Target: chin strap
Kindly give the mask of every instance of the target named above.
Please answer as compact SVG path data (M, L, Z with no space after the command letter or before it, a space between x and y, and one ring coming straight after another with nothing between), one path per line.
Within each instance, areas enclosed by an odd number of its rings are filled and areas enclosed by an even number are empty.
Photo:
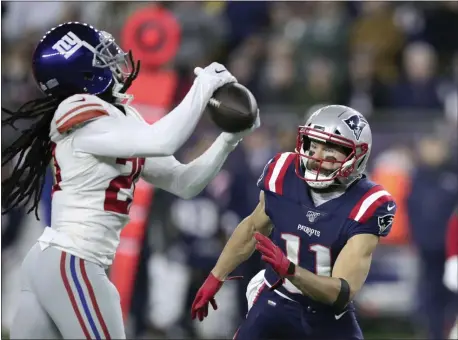
M131 94L123 93L119 92L124 86L123 84L119 83L118 83L114 85L112 90L112 94L115 99L115 103L117 104L130 105L130 104L134 98L135 97Z
M119 83L115 78L116 83L113 87L112 93L115 98L119 100L118 104L129 105L133 99L133 95L126 93L128 89L132 84L137 77L140 70L140 61L135 62L131 50L128 53L130 65L132 71L125 81L123 83Z

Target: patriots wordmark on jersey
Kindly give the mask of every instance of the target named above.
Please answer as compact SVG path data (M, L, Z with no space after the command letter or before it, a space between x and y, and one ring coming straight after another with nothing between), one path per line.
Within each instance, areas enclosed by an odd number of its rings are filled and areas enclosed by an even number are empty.
M258 187L265 192L266 212L273 224L272 240L284 251L290 261L319 275L330 276L334 262L349 239L355 235L362 234L371 234L384 237L390 232L396 210L396 206L390 194L379 185L370 181L364 176L351 185L342 195L316 207L306 183L295 174L294 162L296 155L292 153L281 153L270 160L258 182ZM315 303L303 295L293 284L286 280L285 285L274 291L285 298L302 302L308 305ZM265 275L266 285L271 286L280 278L269 266Z

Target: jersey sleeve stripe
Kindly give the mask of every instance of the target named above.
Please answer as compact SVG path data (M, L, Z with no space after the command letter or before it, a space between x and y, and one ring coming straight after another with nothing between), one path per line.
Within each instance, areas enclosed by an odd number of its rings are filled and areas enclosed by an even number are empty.
M92 110L98 110L105 111L107 115L109 115L108 114L102 105L95 103L88 103L90 104L85 104L77 106L67 112L58 119L56 121L56 125L59 125L69 119L76 115L85 111Z
M268 190L281 195L283 191L282 189L284 176L288 167L292 160L291 156L295 156L291 153L282 153L278 159L275 163L272 172L272 174L268 182Z
M359 211L364 201L375 192L382 191L383 189L380 185L376 185L366 192L359 200L352 210L349 217L354 220Z
M360 200L359 204L355 207L352 212L350 216L352 218L356 221L361 223L365 223L373 214L378 207L387 202L392 200L391 195L380 187L377 190L369 195L364 199ZM358 206L359 205L359 210L355 211Z
M372 217L374 213L381 205L390 201L392 201L392 198L388 192L384 191L383 191L373 195L375 196L379 196L367 209L364 213L362 213L360 217L358 215L355 220L361 223L365 223Z
M284 178L286 174L287 169L288 169L292 161L294 160L295 156L294 154L289 154L286 159L281 169L278 177L275 183L275 192L279 194L279 195L283 195L283 188Z
M79 113L73 117L69 119L64 123L59 126L57 126L57 129L59 133L64 133L73 127L77 125L98 117L102 116L106 116L109 114L104 110L89 110L91 111L86 111Z
M264 187L267 189L269 189L269 183L273 173L273 170L280 156L280 154L279 154L275 156L268 166L264 180Z

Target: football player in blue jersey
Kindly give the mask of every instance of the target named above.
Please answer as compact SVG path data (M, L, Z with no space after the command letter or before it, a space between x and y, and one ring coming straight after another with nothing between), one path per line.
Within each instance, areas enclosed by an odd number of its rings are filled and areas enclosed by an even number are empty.
M257 274L248 287L249 312L235 335L235 339L362 339L363 335L356 319L352 300L363 285L368 274L373 253L381 237L388 235L393 222L396 206L390 194L363 174L371 152L372 138L369 124L362 114L348 107L337 105L330 105L317 110L298 131L296 152L278 154L269 161L259 179L257 185L261 190L259 203L253 212L239 224L224 249L216 265L198 292L192 307L192 318L204 319L208 314L208 303L217 309L215 295L234 269L258 250L267 264L267 269Z

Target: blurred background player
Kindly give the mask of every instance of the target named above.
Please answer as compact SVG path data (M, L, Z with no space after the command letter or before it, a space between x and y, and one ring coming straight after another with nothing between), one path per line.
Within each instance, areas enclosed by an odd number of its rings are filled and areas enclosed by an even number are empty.
M366 170L368 177L384 186L393 196L397 204L396 219L388 236L381 239L373 257L372 266L365 284L354 300L365 339L398 338L438 339L437 329L446 337L457 312L447 309L437 299L432 307L446 317L445 328L439 317L427 322L422 302L427 296L419 286L425 284L423 277L423 240L434 239L435 252L445 254L445 225L439 226L435 217L438 212L446 216L445 207L454 206L458 198L446 192L458 191L453 183L458 181L456 167L448 171L441 165L412 181L418 167L427 168L420 153L423 139L440 139L445 146L446 164L456 164L457 155L458 57L458 6L456 2L410 2L340 1L318 2L223 1L201 2L182 1L164 2L36 2L2 1L2 27L2 107L17 108L25 102L38 97L40 92L34 81L30 60L37 42L49 28L68 21L90 22L96 27L113 34L121 48L142 60L142 71L128 91L136 96L132 103L149 123L168 113L181 102L193 84L195 65L207 65L215 60L224 64L239 81L253 92L262 110L263 126L248 137L229 156L223 168L231 180L223 196L207 196L215 206L228 205L232 218L224 218L228 236L258 204L259 192L256 181L266 162L278 152L292 151L295 146L298 125L302 124L307 113L334 102L352 107L365 114L371 126L374 144ZM159 265L163 245L168 246L160 227L167 225L179 240L188 240L159 213L174 196L152 186L145 204L138 209L134 201L130 210L131 222L121 233L121 245L118 249L110 276L121 294L126 331L131 338L164 338L162 329L179 313L183 316L180 329L193 326L197 338L232 337L247 311L246 288L250 279L264 267L258 252L233 275L244 275L244 279L225 284L217 297L221 309L201 322L190 323L184 295L172 295L160 303L154 298L157 286L187 285L186 276L165 275ZM40 221L20 207L2 216L2 244L6 245L2 250L2 337L6 338L19 302L20 286L20 266L26 254L46 227L44 212L40 214ZM176 156L183 162L187 153L202 138L219 131L203 116L195 133ZM18 130L2 124L2 151L34 122L22 119L15 124ZM141 221L144 231L137 243L131 231L132 221ZM2 167L2 178L8 177L15 165L14 161ZM433 284L443 290L442 273L436 270ZM182 270L193 272L199 264L185 262ZM132 304L128 302L131 292L122 290L125 281L132 285ZM181 312L164 307L173 302ZM138 266L138 275L128 276L129 271L136 272ZM146 183L140 179L137 190ZM40 212L47 203L40 201ZM184 241L182 245L188 249L191 245ZM2 120L9 116L2 112Z
M213 63L205 69L195 68L197 77L192 88L180 105L165 118L152 125L147 124L136 110L129 105L133 97L126 92L138 74L140 63L133 60L131 52L125 53L117 46L111 35L86 24L68 22L49 30L39 43L33 56L34 76L39 86L47 96L24 104L17 112L5 111L12 116L3 122L12 125L20 118L35 119L34 124L5 150L3 164L18 156L17 164L12 174L2 182L2 200L6 212L19 205L26 206L32 200L28 213L35 210L36 215L48 164L52 161L54 168L53 206L51 227L46 229L24 259L19 309L11 327L11 338L50 337L125 338L119 294L104 272L112 263L119 241L120 232L127 222L136 182L142 175L147 181L184 198L191 198L200 192L218 172L228 155L249 130L235 134L222 133L203 155L184 165L172 156L191 134L213 92L221 86L237 80L220 64ZM258 119L253 129L260 125Z
M456 177L456 160L450 157L447 151L449 146L443 138L436 136L426 136L419 141L417 151L418 163L412 174L411 194L407 201L411 231L412 243L417 247L420 263L418 294L419 319L427 326L430 338L446 338L450 325L455 319L457 302L454 296L444 284L443 279L446 260L446 245L447 227L458 200L458 181ZM433 224L434 232L429 231Z
M456 301L456 295L458 292L458 210L455 209L455 211L452 217L449 222L448 227L446 243L446 258L444 274L443 279L444 284L451 292L455 293L454 301ZM458 339L458 318L457 318L451 322L451 329L448 339Z
M296 152L278 154L268 162L257 183L261 191L259 204L253 212L238 225L209 276L199 290L192 306L192 318L198 318L201 322L208 314L209 303L217 310L215 295L233 270L252 255L256 248L262 255L262 260L269 264L264 275L264 280L258 283L257 291L246 318L236 332L235 339L297 338L350 339L362 339L363 335L356 319L352 300L363 285L368 274L373 254L381 236L387 236L391 228L396 210L396 206L390 194L379 185L370 181L363 175L372 147L372 135L368 122L360 113L348 107L336 105L330 105L317 110L298 131Z

